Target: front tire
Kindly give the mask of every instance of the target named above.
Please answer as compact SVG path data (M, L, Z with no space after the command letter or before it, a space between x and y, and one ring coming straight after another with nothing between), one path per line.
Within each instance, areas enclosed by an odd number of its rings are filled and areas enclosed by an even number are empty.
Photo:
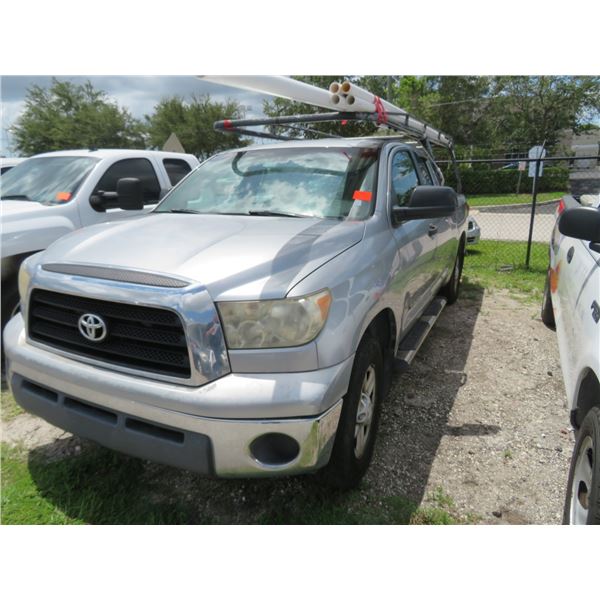
M542 322L551 329L555 330L555 320L550 289L550 270L549 270L546 278L543 298L542 302L541 315Z
M563 524L600 524L600 407L593 407L587 414L579 431L572 458L569 474L563 518Z
M460 284L464 262L465 248L464 241L461 241L460 247L454 263L451 279L449 281L440 291L441 295L447 299L447 304L450 305L456 302L459 296Z
M322 476L327 484L338 489L350 489L357 486L365 474L371 462L378 425L384 386L384 375L382 351L379 343L368 333L360 344L356 353L348 390L344 398L341 415L329 464L323 469Z

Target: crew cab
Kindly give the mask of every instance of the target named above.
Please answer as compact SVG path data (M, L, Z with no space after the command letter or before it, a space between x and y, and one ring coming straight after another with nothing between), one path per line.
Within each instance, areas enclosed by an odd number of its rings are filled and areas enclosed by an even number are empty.
M542 308L542 319L546 325L556 329L567 402L570 409L571 422L577 433L568 480L563 522L567 524L600 524L600 207L600 196L587 197L587 206L583 206L572 196L563 197L559 205L559 215L550 241L550 261Z
M21 262L30 255L44 249L63 235L82 227L108 221L116 221L146 213L176 183L200 163L194 156L187 154L139 150L72 150L39 154L15 165L2 175L1 186L2 311L2 328L18 307L17 273ZM144 206L136 211L125 211L119 208L116 195L117 183L120 178L138 178L142 184Z
M424 148L392 136L292 141L232 150L211 157L176 187L145 218L102 224L71 233L22 264L19 277L21 309L4 330L9 380L15 398L22 407L64 429L126 453L202 473L224 477L271 476L322 470L327 483L344 489L358 484L371 460L381 408L394 366L409 363L446 303L457 300L466 240L467 208L464 197L445 185L440 171ZM125 181L117 199L125 208L141 210L143 201L138 183Z

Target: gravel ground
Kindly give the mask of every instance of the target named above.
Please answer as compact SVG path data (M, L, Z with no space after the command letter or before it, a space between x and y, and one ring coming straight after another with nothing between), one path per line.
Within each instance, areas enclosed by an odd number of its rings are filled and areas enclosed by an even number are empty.
M393 491L425 504L439 487L453 499L456 511L462 515L477 515L483 523L560 523L569 462L573 446L573 436L569 423L555 334L541 323L538 306L522 303L504 292L490 293L476 290L443 313L408 372L396 380L382 420L381 438L369 476L372 485L383 492Z
M544 327L539 318L539 306L521 302L505 292L470 287L456 305L446 308L407 373L396 376L387 402L384 406L374 460L362 486L365 503L379 497L402 496L424 508L444 505L455 516L464 521L486 523L560 523L569 460L573 444L564 395L555 334ZM285 523L285 503L319 492L312 479L300 477L267 481L221 481L204 479L183 471L146 463L144 477L162 482L166 488L189 503L196 516L192 522L214 517L219 522L254 522L267 503L280 502ZM21 415L3 425L2 440L53 460L83 452L92 445L52 427L32 415Z

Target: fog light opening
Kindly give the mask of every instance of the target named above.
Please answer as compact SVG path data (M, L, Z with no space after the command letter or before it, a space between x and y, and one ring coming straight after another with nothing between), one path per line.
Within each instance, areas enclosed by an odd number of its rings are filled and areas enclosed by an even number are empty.
M259 462L268 466L281 466L290 463L299 455L300 447L297 441L293 438L287 435L279 433L269 433L260 436L253 441L250 445L250 451L253 457Z

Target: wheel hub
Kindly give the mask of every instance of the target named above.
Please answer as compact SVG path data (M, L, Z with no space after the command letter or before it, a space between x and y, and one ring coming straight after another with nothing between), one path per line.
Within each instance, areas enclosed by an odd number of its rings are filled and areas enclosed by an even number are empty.
M592 438L588 436L582 441L576 461L571 490L570 524L586 524L587 522L589 507L589 493L591 489L594 464L593 463L594 452Z
M361 458L364 453L369 438L373 416L375 402L376 382L376 374L374 366L370 365L366 371L363 381L356 415L354 436L355 444L354 450L356 458Z

